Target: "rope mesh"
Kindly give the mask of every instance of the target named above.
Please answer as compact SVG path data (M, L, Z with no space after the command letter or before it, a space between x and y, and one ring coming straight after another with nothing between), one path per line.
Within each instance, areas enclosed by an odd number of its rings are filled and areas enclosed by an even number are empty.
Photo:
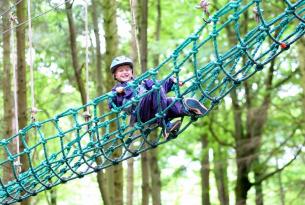
M268 16L266 10L263 13L263 8L268 9L260 0L255 0L248 2L237 0L231 1L203 23L197 31L186 39L174 50L172 54L157 67L146 72L132 82L127 86L135 89L139 86L142 80L149 78L156 82L151 90L139 96L135 96L132 100L121 107L114 107L111 111L107 110L107 104L116 94L110 92L94 99L83 106L76 108L71 108L47 120L34 122L21 130L15 135L0 141L0 152L7 154L7 159L0 160L1 169L5 167L11 167L14 178L7 182L0 178L0 204L10 204L21 201L42 191L50 189L55 186L117 164L122 161L139 155L140 153L164 143L160 128L153 123L158 119L162 119L170 106L156 114L155 118L144 123L138 122L132 127L129 126L128 115L122 110L137 103L145 96L158 89L164 81L172 76L176 77L178 81L183 79L185 86L181 87L174 85L174 102L186 97L195 97L211 110L232 90L259 71L263 70L264 66L286 50L305 34L305 0L298 0L293 3L287 0L283 0L277 11L272 11L272 15ZM21 156L26 157L30 166L28 170L18 173L14 165L15 160ZM25 149L16 154L10 148L16 138L19 138ZM188 127L198 118L194 117L186 117L179 134ZM85 120L82 116L85 111L90 109L93 113L89 120ZM149 134L156 129L160 131L157 138L153 138ZM249 18L255 8L258 18ZM241 24L246 22L250 30L246 31ZM114 153L120 149L119 155Z

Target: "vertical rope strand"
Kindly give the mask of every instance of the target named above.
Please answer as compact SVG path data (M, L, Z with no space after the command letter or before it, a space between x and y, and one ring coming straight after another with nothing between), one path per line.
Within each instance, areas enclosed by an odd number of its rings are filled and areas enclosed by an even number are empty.
M85 37L86 41L85 39L86 53L86 60L85 64L86 62L85 68L86 66L86 90L87 102L88 102L90 98L89 95L89 71L88 67L89 61L89 38L88 40L89 36L88 23L88 5L86 0L84 0L85 2Z
M14 103L14 118L15 124L14 129L14 133L18 133L19 129L18 112L18 106L17 101L18 103L17 88L17 78L16 71L17 73L16 57L16 53L14 36L15 34L14 29L11 29L11 37L12 53L11 55L13 67L13 85L14 93L13 91ZM15 138L16 144L16 153L18 156L14 164L17 171L17 173L21 171L20 168L21 165L19 153L20 153L20 147L19 136L16 136L16 140ZM14 23L18 24L16 17L11 14L10 15L10 28L12 28L14 27Z
M33 63L33 52L32 54L33 49L33 45L32 40L33 36L32 31L31 11L31 0L27 0L28 6L28 29L29 29L28 33L29 43L29 58L30 72L31 90L31 118L32 122L36 121L35 116L36 112L37 114L37 108L36 110L35 104L34 81Z
M83 0L85 4L84 6L85 10L85 43L86 51L85 58L86 58L85 61L86 79L86 103L88 103L90 98L89 91L89 67L88 69L89 61L89 37L88 20L88 4L86 0ZM90 110L90 106L86 106L86 110L83 114L84 117L86 121L89 121L91 117Z

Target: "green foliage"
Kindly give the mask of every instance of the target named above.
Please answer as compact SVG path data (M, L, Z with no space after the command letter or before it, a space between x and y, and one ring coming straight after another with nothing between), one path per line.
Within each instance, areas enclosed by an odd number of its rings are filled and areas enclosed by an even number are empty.
M66 109L81 103L75 84L69 47L68 34L68 26L64 10L60 8L55 12L51 12L39 18L33 22L34 32L33 42L35 50L35 96L38 108L43 110L36 115L38 120L49 118ZM292 47L283 57L279 56L275 62L274 85L281 84L271 90L272 102L268 114L268 119L265 124L259 153L260 161L264 163L257 165L252 168L262 170L266 174L276 169L276 158L280 161L280 165L284 165L294 156L297 148L303 146L304 134L304 111L301 106L304 93L300 85L300 75L298 71L298 64L295 59L300 54ZM200 136L207 133L210 149L217 147L223 142L232 146L221 145L228 158L218 163L228 163L228 169L235 170L229 178L229 186L234 188L236 175L235 168L236 155L235 151L234 120L231 97L227 97L222 102L207 118L199 121L176 139L170 142L165 146L158 147L159 151L159 163L162 170L169 170L169 174L163 177L162 185L165 190L176 185L176 180L187 180L187 172L191 170L199 178L199 170L187 165L194 163L198 165L203 152L208 150L201 150ZM177 1L161 0L162 15L161 40L156 43L155 36L156 12L156 1L149 1L149 27L148 31L149 51L149 67L153 66L152 58L153 54L160 54L162 59L168 57L174 48L202 23L202 12L194 8L198 1ZM304 200L301 188L305 179L301 173L304 171L304 153L301 153L297 160L287 168L280 172L286 192L286 203L301 204ZM252 105L251 109L259 108L266 93L264 86L267 77L268 67L248 81L251 93ZM83 44L84 26L84 9L79 5L75 5L73 9L77 29L80 64L84 63L85 53ZM265 204L280 204L278 174L264 182ZM265 9L264 13L267 19L272 18L284 8L284 2L264 1ZM237 91L242 113L242 122L245 129L247 122L247 107L244 88L242 84ZM119 9L118 16L126 23L126 27L130 26L129 6L128 1L121 0L118 5ZM34 15L50 8L50 3L41 0L34 2ZM213 45L209 44L201 54L203 62L209 62L214 51ZM120 52L128 55L131 49L129 39L120 39ZM91 86L91 92L95 94L94 79L94 55L90 52ZM229 49L228 37L225 33L220 35L218 39L222 50ZM241 16L242 20L248 27L248 31L257 25L253 20L253 14L249 13L250 20L246 21L246 16ZM210 4L212 12L228 1L215 1ZM178 156L183 159L184 165L170 161L169 158ZM181 77L186 78L192 62L188 62L186 71ZM250 204L254 204L253 188L249 198ZM51 133L53 127L45 127L45 134ZM65 189L61 189L62 193L60 200L66 198ZM50 144L50 152L58 149L54 144ZM41 148L38 148L36 157L40 157ZM167 74L166 71L160 74L159 78ZM0 113L0 119L4 116L1 108ZM2 104L2 89L0 95L0 103ZM207 30L203 32L207 35L212 31ZM283 82L290 74L291 76L287 81ZM214 169L217 169L217 164L214 164ZM217 138L212 133L216 134Z

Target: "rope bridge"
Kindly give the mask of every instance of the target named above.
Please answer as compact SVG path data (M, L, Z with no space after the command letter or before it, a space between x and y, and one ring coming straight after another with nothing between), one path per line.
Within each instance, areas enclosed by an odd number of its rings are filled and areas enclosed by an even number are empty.
M111 110L106 109L107 105L116 94L111 92L105 94L92 100L84 106L69 109L47 120L34 122L21 130L16 135L0 141L0 152L5 154L8 158L0 160L0 204L10 204L21 201L42 191L50 189L55 186L117 164L120 162L166 142L162 136L162 130L154 122L158 119L162 120L166 112L176 101L186 97L195 97L208 107L210 111L233 89L258 72L303 36L305 32L305 0L299 0L293 3L287 0L280 1L278 10L267 13L268 8L259 0L248 1L231 1L203 23L197 31L186 39L174 50L172 54L157 67L146 72L130 83L128 87L136 89L144 79L151 78L155 83L151 90L139 96L135 96L132 100L121 107L115 107ZM133 127L129 127L128 116L123 110L128 107L135 105L145 96L159 89L163 82L174 75L178 81L183 81L185 86L174 85L173 94L175 101L164 110L160 110L154 118L144 123L138 121ZM27 159L29 166L28 170L18 172L15 162L18 157L23 157ZM188 128L198 117L185 117L184 123L178 134ZM25 148L19 153L14 153L12 147L18 137ZM3 170L8 167L13 171L11 180L4 182ZM155 130L159 131L156 138L149 134ZM82 117L87 110L91 110L91 116ZM247 23L248 31L244 28Z

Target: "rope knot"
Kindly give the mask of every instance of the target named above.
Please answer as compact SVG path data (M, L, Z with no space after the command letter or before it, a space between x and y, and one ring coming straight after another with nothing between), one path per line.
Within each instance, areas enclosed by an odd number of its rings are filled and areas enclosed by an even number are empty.
M264 68L264 65L262 64L257 64L255 68L255 70L260 71Z
M175 50L174 53L170 56L174 59L175 59L179 56L178 55Z
M211 34L210 32L210 36L213 37L217 37L217 36L219 33L218 32L214 30L214 32L213 30Z
M4 139L2 139L0 142L0 146L5 146L9 143Z
M281 43L280 44L281 49L286 50L288 50L290 47L291 46L287 44L283 42Z
M199 35L192 35L188 38L191 40L197 40L199 37Z
M19 24L17 16L13 15L13 13L10 13L9 16L10 21L16 24Z
M89 109L85 111L82 115L84 118L87 123L91 118L91 115Z
M219 104L220 100L221 99L215 98L212 100L212 105L216 105Z
M230 3L229 7L233 9L236 8L240 7L239 6L239 1L230 1Z
M236 21L238 21L239 17L239 15L235 13L236 14L230 15L229 19Z
M268 31L269 30L269 26L265 25L264 27L263 25L259 27L259 30L262 31Z
M286 14L293 14L295 12L295 8L293 7L289 7L291 8L286 8L285 11Z

